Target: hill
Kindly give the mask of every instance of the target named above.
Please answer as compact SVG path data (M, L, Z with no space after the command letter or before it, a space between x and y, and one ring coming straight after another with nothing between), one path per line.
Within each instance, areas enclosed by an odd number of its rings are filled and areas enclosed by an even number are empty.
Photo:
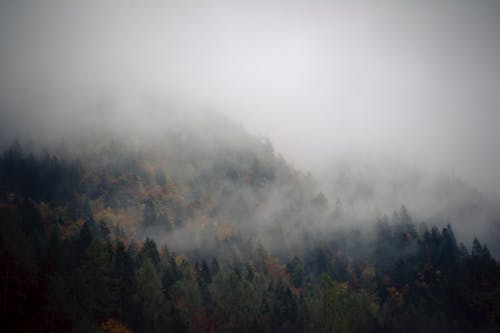
M0 154L0 186L2 306L2 322L7 331L80 332L208 332L394 331L495 331L500 324L500 269L487 247L476 239L470 250L457 240L450 225L438 227L417 223L404 206L393 213L390 219L382 215L362 218L370 221L360 224L360 216L346 211L346 201L331 199L337 196L364 201L362 196L348 186L325 194L312 176L297 170L275 153L269 140L256 139L223 117L182 117L177 115L168 119L167 125L153 128L128 128L112 134L101 128L87 136L69 137L61 144L13 144Z

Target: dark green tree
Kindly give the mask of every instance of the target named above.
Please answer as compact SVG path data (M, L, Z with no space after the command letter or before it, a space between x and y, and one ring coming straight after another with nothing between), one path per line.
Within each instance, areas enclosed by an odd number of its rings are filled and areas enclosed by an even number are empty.
M85 252L85 258L83 263L76 273L78 276L78 287L79 303L86 314L91 315L92 318L96 318L100 321L105 319L110 316L116 311L118 296L118 282L113 276L112 263L110 254L104 243L97 238L93 238L90 245Z

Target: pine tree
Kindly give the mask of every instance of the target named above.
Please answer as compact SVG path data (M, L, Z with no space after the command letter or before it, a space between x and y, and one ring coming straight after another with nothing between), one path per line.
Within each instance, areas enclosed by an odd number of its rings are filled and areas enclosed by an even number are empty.
M161 327L163 317L167 312L166 306L162 290L162 286L156 270L150 258L145 258L140 267L137 273L138 291L139 298L142 305L142 311L145 323L145 331L154 332L152 333L162 332L165 327Z
M79 279L79 295L80 303L85 312L100 320L104 319L111 315L115 310L118 296L118 281L112 277L112 266L111 257L105 245L99 239L94 238L85 253L85 258L81 267L78 271Z
M160 258L160 257L155 241L149 238L147 238L144 242L144 243L139 255L141 261L143 262L147 259L151 260L152 263L157 271L159 270Z

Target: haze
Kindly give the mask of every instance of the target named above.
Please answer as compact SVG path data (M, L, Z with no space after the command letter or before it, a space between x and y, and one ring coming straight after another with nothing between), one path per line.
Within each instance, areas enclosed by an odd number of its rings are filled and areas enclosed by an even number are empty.
M252 133L270 138L276 149L300 168L318 170L345 153L363 156L388 156L422 168L460 177L486 191L496 192L500 183L500 130L500 5L495 1L265 1L218 2L188 1L37 1L0 1L0 130L4 143L18 136L49 137L70 133L104 123L109 127L122 126L128 122L143 123L146 129L150 126L148 106L155 103L184 112L190 110L209 110L223 113L240 123ZM103 110L114 109L112 116L104 117Z

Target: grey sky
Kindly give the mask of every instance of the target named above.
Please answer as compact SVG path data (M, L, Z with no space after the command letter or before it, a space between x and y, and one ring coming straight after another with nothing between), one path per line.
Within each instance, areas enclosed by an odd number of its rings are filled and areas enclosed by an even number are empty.
M375 155L384 154L404 159L417 166L453 173L489 190L500 186L500 1L154 1L89 0L85 1L0 1L0 126L4 139L27 133L52 132L82 124L74 119L95 118L92 107L103 108L110 103L140 119L145 99L156 99L173 108L182 110L205 109L226 113L253 133L269 137L278 150L300 167L313 168L344 152ZM85 121L90 125L106 118Z

